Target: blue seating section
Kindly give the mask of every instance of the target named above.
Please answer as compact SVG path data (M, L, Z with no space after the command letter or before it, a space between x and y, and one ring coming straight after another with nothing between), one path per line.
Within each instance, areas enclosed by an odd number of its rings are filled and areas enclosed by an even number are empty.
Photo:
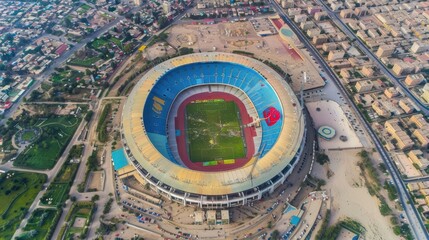
M150 93L144 108L144 115L143 117L146 131L150 139L165 157L175 162L169 151L167 140L166 124L170 107L176 96L183 90L193 86L205 84L227 84L238 88L244 91L248 96L255 106L260 118L263 118L263 111L269 107L274 107L283 113L280 103L274 90L265 79L259 73L252 69L239 64L222 62L209 62L205 63L194 63L180 66L169 71L162 76L156 83ZM283 115L275 125L268 127L265 121L261 121L262 129L262 134L261 149L258 150L262 158L272 147L276 141L281 129L283 119Z

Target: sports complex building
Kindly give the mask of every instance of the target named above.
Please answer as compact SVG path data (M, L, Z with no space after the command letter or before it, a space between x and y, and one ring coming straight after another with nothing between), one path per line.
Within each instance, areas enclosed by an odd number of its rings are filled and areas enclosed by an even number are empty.
M167 198L188 205L195 205L205 208L223 208L243 205L251 201L258 200L271 193L284 182L300 158L302 152L306 130L301 107L292 90L280 75L264 64L254 59L234 54L211 52L181 56L166 61L149 70L136 85L128 98L122 114L122 138L127 159L137 170L144 181L150 184L151 188Z

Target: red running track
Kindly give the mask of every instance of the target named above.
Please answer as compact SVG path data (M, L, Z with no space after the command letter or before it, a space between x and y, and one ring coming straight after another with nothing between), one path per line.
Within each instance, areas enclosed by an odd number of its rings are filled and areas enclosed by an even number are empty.
M255 152L253 137L256 136L256 131L254 127L248 127L244 128L244 134L247 150L245 158L235 159L235 164L224 164L220 160L216 166L203 166L203 162L194 162L190 161L187 150L185 127L185 108L191 101L202 100L223 99L226 101L234 101L238 106L241 117L242 126L252 122L253 118L248 114L243 102L236 97L230 94L221 92L207 92L205 93L196 94L183 101L179 107L175 121L175 129L180 131L180 135L175 137L176 139L179 155L184 165L190 169L200 171L213 172L230 170L242 167L249 161Z

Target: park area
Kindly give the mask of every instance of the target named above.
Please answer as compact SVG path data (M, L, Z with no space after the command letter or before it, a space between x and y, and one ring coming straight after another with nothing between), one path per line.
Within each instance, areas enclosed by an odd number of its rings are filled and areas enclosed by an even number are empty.
M59 68L58 67L57 72L53 73L52 76L51 81L54 83L73 83L83 78L85 74L83 72L72 69L67 69Z
M231 160L245 157L244 141L242 136L240 116L238 106L232 101L225 101L221 99L196 101L189 103L186 107L186 129L185 129L188 145L188 149L189 157L192 162L208 162L222 160Z
M46 206L53 206L51 207L59 206L61 205L67 196L67 194L69 190L69 185L67 184L57 183L54 183L50 184L46 192L40 200L40 203Z
M58 116L54 115L33 126L42 129L42 133L38 140L26 147L26 149L18 156L14 162L14 166L16 166L40 170L50 169L54 166L76 130L80 122L80 118L72 116Z
M39 240L50 239L51 236L56 227L56 223L62 212L56 209L48 208L45 209L37 208L32 214L23 230L25 231L22 234L18 236L18 239L23 240L29 239L34 240Z
M94 202L75 202L68 213L65 220L66 224L62 227L59 234L58 239L85 239L88 228L94 209Z
M62 167L58 174L56 176L53 183L50 184L46 192L40 200L40 203L46 206L55 207L61 206L67 199L70 188L76 174L79 164L77 163L70 163L66 162Z
M42 174L23 172L10 171L0 176L0 200L1 198L0 211L1 216L0 221L0 239L11 239L15 231L32 203L46 181L46 175Z

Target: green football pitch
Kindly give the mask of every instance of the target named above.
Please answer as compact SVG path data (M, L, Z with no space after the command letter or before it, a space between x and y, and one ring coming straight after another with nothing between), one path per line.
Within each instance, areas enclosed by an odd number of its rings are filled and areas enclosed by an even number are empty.
M234 101L225 101L221 99L214 100L202 101L189 103L186 107L186 131L189 157L192 162L205 162L217 160L221 160L243 158L245 155L245 149L240 125L239 110Z

